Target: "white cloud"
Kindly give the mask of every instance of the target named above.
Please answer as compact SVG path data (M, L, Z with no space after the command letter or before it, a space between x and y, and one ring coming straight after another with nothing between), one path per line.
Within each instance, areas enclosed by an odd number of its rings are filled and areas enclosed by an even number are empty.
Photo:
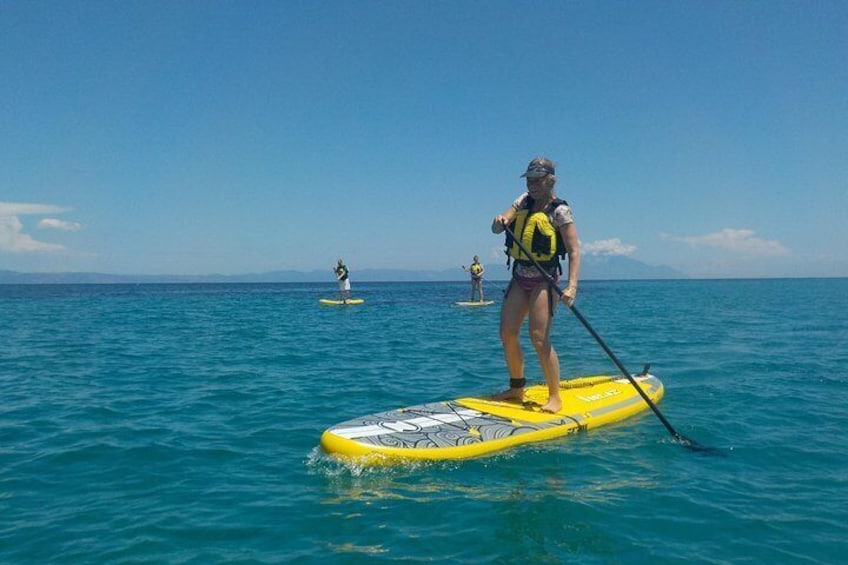
M63 245L39 241L23 231L24 227L18 216L25 215L42 215L62 213L70 209L52 205L19 203L0 202L0 251L7 251L18 253L50 252L66 250ZM39 227L49 229L58 229L66 231L75 231L81 229L82 225L75 222L68 222L50 218L41 220Z
M776 240L767 240L755 237L755 230L726 228L716 232L699 236L675 236L667 234L660 234L663 239L684 242L696 247L710 247L733 251L742 254L760 256L778 256L791 254L789 250Z
M506 264L506 257L505 251L506 249L503 243L503 240L501 240L501 244L493 246L489 248L488 259L490 262L495 263L502 262L500 263ZM481 259L486 259L486 255L481 255Z
M580 247L581 251L591 255L630 255L636 251L636 246L623 244L619 238L612 238L608 239L587 243L581 243Z
M16 216L0 216L0 250L4 250L21 253L36 252L44 252L57 251L65 249L62 245L55 244L37 241L27 234L22 232L23 225Z
M64 231L79 231L84 226L77 222L70 222L52 218L46 218L39 221L38 226L41 229L54 229Z

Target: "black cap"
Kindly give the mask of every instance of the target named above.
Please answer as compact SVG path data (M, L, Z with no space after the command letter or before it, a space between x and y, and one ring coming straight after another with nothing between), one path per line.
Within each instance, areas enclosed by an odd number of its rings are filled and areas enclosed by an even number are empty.
M543 158L535 158L529 162L526 172L520 176L533 179L555 174L555 169L553 164L549 159Z

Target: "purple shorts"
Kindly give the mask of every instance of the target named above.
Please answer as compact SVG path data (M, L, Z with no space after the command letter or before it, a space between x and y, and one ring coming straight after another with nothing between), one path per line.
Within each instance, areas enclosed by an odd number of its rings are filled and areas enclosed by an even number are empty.
M515 272L512 279L523 291L530 292L532 291L542 284L548 284L548 280L540 277L524 277ZM554 282L558 282L558 277L553 274Z

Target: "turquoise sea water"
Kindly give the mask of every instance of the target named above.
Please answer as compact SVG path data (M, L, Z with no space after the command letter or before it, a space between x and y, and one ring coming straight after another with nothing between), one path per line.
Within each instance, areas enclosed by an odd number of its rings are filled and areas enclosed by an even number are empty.
M467 283L354 284L354 294L367 300L361 307L321 307L317 300L333 294L334 285L184 285L0 286L0 562L5 563L659 563L844 563L848 540L848 279L622 282L583 282L578 302L581 311L631 372L648 362L667 388L659 409L683 435L723 450L724 457L699 455L676 444L652 412L612 426L475 460L374 469L343 465L317 450L320 433L334 423L390 408L500 390L507 380L498 337L499 284L486 286L494 307L464 310L451 304L468 298ZM604 353L568 311L561 308L553 331L565 377L616 370ZM528 349L528 379L541 380L535 357Z

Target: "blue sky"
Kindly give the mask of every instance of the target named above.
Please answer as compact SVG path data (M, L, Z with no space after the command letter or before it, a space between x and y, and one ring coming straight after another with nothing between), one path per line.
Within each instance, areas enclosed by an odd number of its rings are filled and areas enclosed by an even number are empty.
M467 264L475 253L491 268L502 264L502 238L489 233L490 220L525 189L519 176L532 156L547 155L558 164L558 194L572 203L584 254L622 254L649 264L670 266L696 277L848 276L848 2L828 1L344 2L217 2L213 1L31 2L0 0L0 269L24 271L92 271L121 274L224 274L329 268L342 256L352 268L445 269Z

